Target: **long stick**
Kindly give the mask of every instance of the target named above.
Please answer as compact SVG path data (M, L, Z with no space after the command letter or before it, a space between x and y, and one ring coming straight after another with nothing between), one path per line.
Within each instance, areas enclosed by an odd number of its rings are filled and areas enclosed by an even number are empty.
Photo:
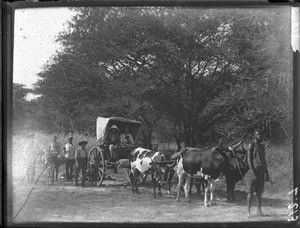
M13 218L14 219L17 217L26 204L31 193L35 187L37 183L38 182L40 177L44 172L47 168L46 166L45 168L39 175L34 185L27 196L25 201L21 208L19 209L17 213Z
M36 161L35 159L43 152L39 152L34 159L34 160L30 166L27 170L24 176L21 181L20 181L18 185L20 185L24 180L29 171L33 166Z

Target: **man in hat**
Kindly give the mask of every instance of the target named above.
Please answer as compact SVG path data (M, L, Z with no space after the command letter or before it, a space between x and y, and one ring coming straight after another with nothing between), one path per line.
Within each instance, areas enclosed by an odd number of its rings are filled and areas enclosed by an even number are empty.
M73 138L72 136L71 136L68 137L68 142L63 148L64 153L66 158L67 158L66 165L66 180L68 181L72 181L73 177L73 168L75 161L75 144L74 146L72 142Z
M53 136L50 144L49 147L50 154L54 155L56 157L55 159L57 160L57 156L59 156L61 152L60 145L61 144L57 142L57 136ZM56 173L56 181L58 178L58 168L59 168L58 164L56 164L55 169ZM54 172L53 173L51 178L53 182L54 180ZM55 162L56 163L57 163L57 161Z
M29 184L33 184L34 180L35 173L36 167L37 150L37 143L35 137L35 133L31 132L27 135L25 148L23 152L23 158L25 162L26 166L26 174L28 181Z
M85 148L87 141L82 141L77 144L81 147L77 149L75 153L75 163L76 167L75 172L75 180L74 185L77 186L78 184L78 178L80 170L81 170L82 174L82 187L85 187L86 172L87 166L87 152Z
M264 190L264 181L270 181L270 179L267 167L265 153L265 148L263 144L261 142L261 135L260 130L254 130L253 135L253 141L247 153L247 160L250 170L251 170L250 175L250 186L248 191L247 202L248 216L251 217L250 211L253 195L256 191L257 207L257 215L263 215L261 208L261 200L262 202L261 195Z
M116 152L117 149L120 143L120 139L119 130L117 126L115 125L113 125L109 128L108 133L108 140L109 148L111 159L112 161L116 161L118 158Z

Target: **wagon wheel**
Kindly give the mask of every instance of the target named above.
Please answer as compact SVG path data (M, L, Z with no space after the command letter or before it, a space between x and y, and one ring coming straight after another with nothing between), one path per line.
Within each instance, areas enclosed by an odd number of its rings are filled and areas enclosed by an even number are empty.
M94 181L98 187L99 186L100 186L104 179L105 171L105 164L104 155L102 151L99 147L95 146L97 147L93 147L90 151L88 159L89 168L95 171L93 173L95 176Z
M136 178L135 183L139 185L144 183L146 180L148 175L145 173L141 174L140 172L140 175ZM130 169L127 169L127 173L129 177L130 171Z

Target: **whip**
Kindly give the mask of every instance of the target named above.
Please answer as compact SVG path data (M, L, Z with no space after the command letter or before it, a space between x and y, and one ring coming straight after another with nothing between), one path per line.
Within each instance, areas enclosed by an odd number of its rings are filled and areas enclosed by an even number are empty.
M31 189L28 195L27 196L25 201L21 207L18 211L17 214L12 218L15 219L17 217L26 204L30 195L35 187L37 183L38 182L40 177L44 172L47 168L45 167L44 169L39 175L34 185Z

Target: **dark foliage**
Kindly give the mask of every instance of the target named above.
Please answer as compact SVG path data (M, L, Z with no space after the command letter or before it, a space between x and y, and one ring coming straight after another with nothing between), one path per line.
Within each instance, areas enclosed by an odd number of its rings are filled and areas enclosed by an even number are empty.
M149 135L155 134L160 141L174 141L179 145L183 142L188 146L204 145L221 137L229 141L240 137L246 132L255 127L262 127L269 139L282 140L291 137L292 123L291 60L289 42L286 38L288 18L281 17L289 11L258 9L237 10L229 9L218 10L183 8L105 8L76 8L77 14L69 24L69 30L61 33L57 40L64 48L51 59L39 75L41 79L36 85L34 92L43 95L35 102L44 110L37 114L41 125L51 131L61 128L94 133L96 116L120 116L140 120L147 126Z

